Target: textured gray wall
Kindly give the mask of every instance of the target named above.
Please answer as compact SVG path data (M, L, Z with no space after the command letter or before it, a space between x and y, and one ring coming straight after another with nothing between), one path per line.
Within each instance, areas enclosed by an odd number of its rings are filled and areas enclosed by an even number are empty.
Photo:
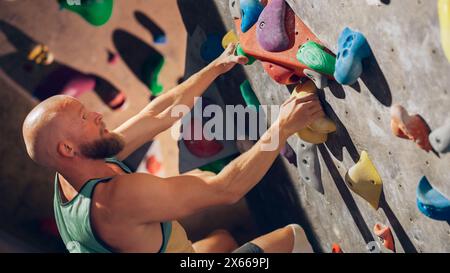
M440 46L436 1L422 1L396 0L385 6L368 6L364 0L333 1L329 0L287 0L296 12L326 46L336 53L338 35L347 26L365 33L376 57L367 63L363 76L354 87L342 87L335 84L323 91L322 98L327 104L326 111L338 123L338 132L329 136L327 144L319 146L325 195L321 195L301 181L294 166L288 167L298 198L298 210L302 209L320 248L325 252L329 252L333 242L339 243L346 252L367 252L366 244L376 239L371 230L377 221L391 226L395 235L397 250L401 252L450 252L450 229L448 223L434 221L420 214L416 206L415 191L420 178L425 175L430 179L431 183L450 197L450 174L449 167L450 155L437 155L423 151L412 142L394 137L390 131L389 107L394 103L400 103L413 113L420 113L432 129L441 126L447 117L450 106L449 88L450 84L450 66ZM346 171L358 161L361 150L366 150L377 168L384 182L384 200L377 212L361 198L349 190L343 180ZM289 88L274 83L258 64L244 68L262 104L279 104L289 97ZM233 29L233 24L228 9L228 1L215 0L227 29ZM297 140L294 136L289 141L295 148Z

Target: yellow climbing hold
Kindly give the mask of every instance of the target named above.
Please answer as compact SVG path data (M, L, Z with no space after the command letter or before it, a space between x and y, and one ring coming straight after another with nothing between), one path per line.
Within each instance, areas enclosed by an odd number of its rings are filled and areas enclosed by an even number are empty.
M336 126L333 121L326 117L318 119L306 128L299 132L298 131L298 136L308 143L318 144L326 142L328 133L336 132ZM303 84L298 85L294 90L292 94L294 96L301 98L309 94L313 94L317 93L317 89L315 85L312 81L308 80Z
M225 50L227 48L230 43L235 43L239 42L239 40L237 36L234 32L235 31L231 30L223 37L222 42L222 46Z
M450 61L450 0L439 0L438 5L438 9L440 22L441 34L441 41L443 48L448 60Z
M326 142L328 138L328 134L324 133L315 132L308 128L305 128L298 132L297 133L298 137L300 137L303 141L314 144L321 144Z
M372 205L376 209L378 209L380 197L382 192L382 188L383 184L380 176L374 165L370 159L367 152L363 151L361 155L360 159L356 165L349 169L346 175L345 180L350 189L354 192L359 195Z

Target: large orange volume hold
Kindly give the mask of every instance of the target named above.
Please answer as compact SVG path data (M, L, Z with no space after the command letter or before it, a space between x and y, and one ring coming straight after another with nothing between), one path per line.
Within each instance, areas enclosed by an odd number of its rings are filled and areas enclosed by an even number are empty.
M280 52L270 52L263 49L259 44L256 33L258 27L265 27L257 24L253 25L247 32L243 33L240 28L242 19L235 19L235 24L240 43L241 46L245 53L254 57L263 62L267 73L277 82L283 84L293 84L299 82L301 78L306 77L303 71L304 69L308 69L308 67L298 61L296 57L299 48L308 41L313 41L321 45L322 43L293 11L288 5L286 5L285 24L286 33L289 40L289 44L288 49ZM272 0L268 0L268 4L269 6Z

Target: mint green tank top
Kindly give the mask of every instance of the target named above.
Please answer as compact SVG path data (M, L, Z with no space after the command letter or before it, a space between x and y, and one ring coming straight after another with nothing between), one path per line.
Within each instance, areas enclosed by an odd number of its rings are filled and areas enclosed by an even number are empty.
M96 179L92 179L85 183L80 191L70 202L62 203L58 185L59 183L58 174L56 174L55 181L54 208L55 218L59 232L67 248L70 253L109 253L114 252L108 245L99 238L91 225L91 214L90 212L93 192L96 186L100 183L106 183L110 181L112 177ZM163 242L159 252L161 253L165 252L172 230L172 222L165 222L161 224L163 238ZM130 169L123 163L114 158L107 158L105 162L116 164L122 168L127 173L131 173Z

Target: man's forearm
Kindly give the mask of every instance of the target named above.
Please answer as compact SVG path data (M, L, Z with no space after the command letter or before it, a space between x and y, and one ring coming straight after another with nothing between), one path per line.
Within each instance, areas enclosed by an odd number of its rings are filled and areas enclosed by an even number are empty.
M220 187L220 191L230 195L232 200L235 201L239 200L259 182L270 168L276 158L279 154L280 150L286 143L288 136L283 134L279 129L279 125L275 122L265 133L261 138L251 149L240 156L233 161L216 176L211 179L212 183L217 183L216 186Z

